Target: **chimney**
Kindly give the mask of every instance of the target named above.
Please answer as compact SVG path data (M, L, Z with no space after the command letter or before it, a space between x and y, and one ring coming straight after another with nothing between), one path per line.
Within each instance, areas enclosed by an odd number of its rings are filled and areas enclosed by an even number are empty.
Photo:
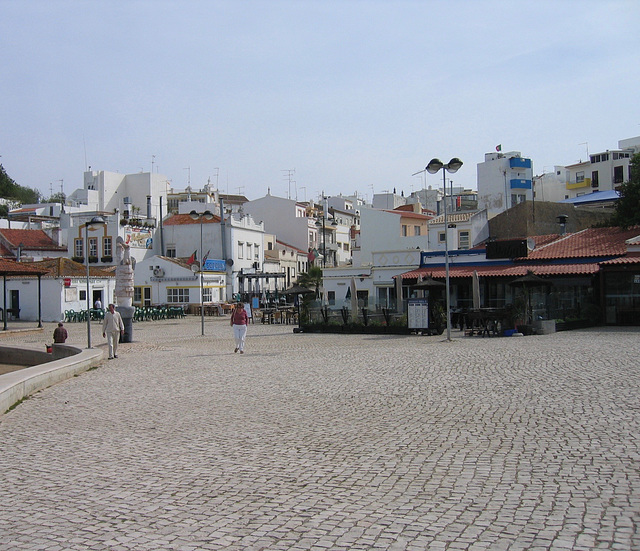
M564 214L562 214L557 216L557 222L559 223L560 227L560 235L564 235L566 232L566 224L568 219L568 215Z

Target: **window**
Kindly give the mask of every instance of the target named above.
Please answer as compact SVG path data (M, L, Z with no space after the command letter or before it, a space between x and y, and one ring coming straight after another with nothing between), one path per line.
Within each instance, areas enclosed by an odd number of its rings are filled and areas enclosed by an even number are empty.
M98 241L96 237L90 237L89 240L89 256L92 257L97 257L98 255Z
M349 247L350 247L349 243L345 243L347 242L343 243L343 250L348 252L349 251Z
M273 250L273 246L272 242L268 241L270 242L267 242L267 250Z
M402 235L403 237L407 236L407 225L402 225Z
M258 244L254 244L254 258L257 262L260 258L260 247Z
M584 171L581 171L576 173L576 183L580 183L584 182Z
M458 236L458 248L462 250L465 250L470 248L470 232L467 230L460 230Z
M81 289L79 292L79 300L87 302L86 301L87 298L86 289Z
M439 232L438 235L438 242L440 243L444 243L446 239L445 232Z
M421 227L417 225L415 226L414 227L414 236L420 236L421 234Z
M167 257L174 258L176 258L176 250L175 246L168 246L166 252Z
M189 303L189 288L167 288L167 302L172 303Z
M134 290L133 303L140 304L141 304L142 300L142 288L139 286L134 286Z
M246 246L247 259L250 260L251 260L252 256L252 248L253 248L251 243L247 243Z
M110 237L105 237L103 241L103 246L104 256L112 256L112 238Z
M212 289L210 288L205 287L204 289L203 287L203 296L202 301L205 302L212 302Z
M592 188L596 188L599 187L598 171L592 171L591 176L591 184Z
M84 257L83 243L83 239L75 239L74 242L74 255L81 258Z
M614 167L614 182L615 184L619 184L623 183L623 167L621 166L618 166Z
M244 243L242 242L238 242L238 257L239 259L243 259L244 257Z
M327 291L327 298L330 306L331 305L335 305L335 291Z

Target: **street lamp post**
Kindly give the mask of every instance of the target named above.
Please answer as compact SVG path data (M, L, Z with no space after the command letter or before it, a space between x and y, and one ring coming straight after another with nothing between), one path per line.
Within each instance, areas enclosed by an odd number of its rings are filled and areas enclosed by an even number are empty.
M318 221L316 224L317 227L321 227L322 229L322 256L323 254L322 263L324 269L326 266L326 246L325 223L325 219L324 212L323 210L322 218L322 222Z
M444 197L443 204L445 240L445 276L446 284L445 288L447 340L451 342L451 327L450 304L450 284L449 265L448 242L448 223L446 203L446 172L456 173L464 163L458 158L454 157L446 164L436 158L432 159L425 169L431 174L436 174L439 170L443 169L443 185Z
M209 210L205 210L203 213L199 213L194 210L190 211L190 217L194 220L199 220L200 224L200 295L201 317L201 335L205 336L204 325L204 296L203 273L204 269L203 260L203 219L211 220L214 216Z
M91 309L90 284L90 280L89 257L90 259L89 231L95 230L97 226L102 226L106 225L106 221L100 216L95 216L90 221L85 224L85 251L86 273L86 292L87 314L87 348L92 349L91 334Z

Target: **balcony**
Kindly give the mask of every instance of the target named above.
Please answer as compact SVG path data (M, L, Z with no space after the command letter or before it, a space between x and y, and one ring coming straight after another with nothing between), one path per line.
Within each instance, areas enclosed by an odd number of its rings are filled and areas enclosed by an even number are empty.
M510 188L513 189L532 189L532 180L524 179L511 179L510 182Z
M509 159L509 164L510 168L515 169L531 169L532 167L531 159L524 158L518 157L514 157Z
M578 182L567 182L566 185L566 189L570 190L573 189L577 189L587 187L591 187L591 178L584 178L582 181Z

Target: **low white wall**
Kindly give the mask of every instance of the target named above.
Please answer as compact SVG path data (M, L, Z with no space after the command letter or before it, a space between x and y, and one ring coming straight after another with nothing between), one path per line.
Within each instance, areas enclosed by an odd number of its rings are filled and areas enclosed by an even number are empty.
M64 352L60 349L61 353L72 353L74 354L59 359L36 365L5 374L0 376L0 416L7 412L9 408L21 400L38 391L74 376L100 364L103 358L103 351L99 349L80 349L64 344ZM8 358L16 353L16 347L0 346L0 353L3 358Z

